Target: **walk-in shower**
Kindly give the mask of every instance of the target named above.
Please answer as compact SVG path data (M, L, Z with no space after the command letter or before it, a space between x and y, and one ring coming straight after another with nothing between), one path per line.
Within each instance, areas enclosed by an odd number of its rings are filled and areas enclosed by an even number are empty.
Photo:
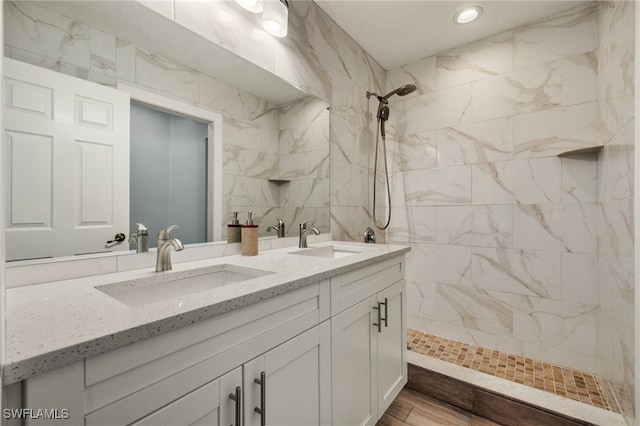
M394 95L404 96L415 91L417 87L413 84L407 84L386 94L385 96L381 96L375 93L367 91L366 94L368 100L372 96L376 97L379 101L376 117L378 122L376 137L376 142L374 164L373 187L373 202L372 211L374 224L379 229L384 230L389 226L391 218L391 195L388 168L387 162L386 147L385 122L388 120L390 111L388 104L388 99ZM377 174L379 143L380 136L382 139L383 155L384 159L385 181L387 190L388 214L386 223L382 226L379 225L376 218L376 200Z

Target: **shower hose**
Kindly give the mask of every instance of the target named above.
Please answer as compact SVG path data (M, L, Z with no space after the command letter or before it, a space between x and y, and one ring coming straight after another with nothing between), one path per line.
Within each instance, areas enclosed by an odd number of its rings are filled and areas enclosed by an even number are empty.
M386 137L382 134L382 141L384 161L385 177L386 186L387 190L388 212L386 224L383 226L379 225L376 218L376 199L377 177L378 155L379 149L380 131L381 119L378 119L378 123L376 135L376 139L374 163L373 190L373 220L376 227L381 230L387 229L390 223L391 217L391 196L389 178L386 149Z

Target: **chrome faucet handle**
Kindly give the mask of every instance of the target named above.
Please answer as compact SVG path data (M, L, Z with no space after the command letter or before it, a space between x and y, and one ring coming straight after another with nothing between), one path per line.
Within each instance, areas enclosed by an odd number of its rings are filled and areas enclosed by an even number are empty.
M180 226L178 225L171 225L167 227L166 227L159 232L158 235L158 240L167 240L171 238L170 233L173 229L180 228Z

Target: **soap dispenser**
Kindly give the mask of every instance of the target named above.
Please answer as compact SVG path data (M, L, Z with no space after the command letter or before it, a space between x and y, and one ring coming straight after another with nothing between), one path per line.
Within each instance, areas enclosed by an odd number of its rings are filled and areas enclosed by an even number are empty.
M229 214L233 217L230 224L228 224L227 237L227 242L232 243L241 242L241 226L238 217L238 211L234 211Z
M144 225L140 223L135 223L138 227L137 233L130 236L129 240L129 244L134 244L136 247L136 252L139 253L148 252L148 229Z
M241 254L244 256L254 256L258 254L258 225L255 225L253 219L253 212L249 211L247 220L245 224L241 228Z

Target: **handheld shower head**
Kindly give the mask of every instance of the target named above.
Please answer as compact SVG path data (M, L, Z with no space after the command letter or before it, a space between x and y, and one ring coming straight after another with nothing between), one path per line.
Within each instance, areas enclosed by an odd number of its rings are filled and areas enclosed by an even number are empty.
M404 96L413 92L417 89L415 84L407 84L389 93L383 97L381 98L386 101L388 99L392 96L396 94L400 96Z
M404 96L413 92L417 89L416 84L407 84L396 89L385 95L386 96L381 96L376 93L367 91L366 94L368 100L372 96L376 97L379 101L378 109L376 116L380 125L381 134L384 140L385 136L384 122L388 120L389 114L388 99L396 94L399 96Z
M382 139L383 150L385 170L385 179L387 188L388 204L388 212L387 221L385 225L381 227L377 222L376 215L376 190L378 158L378 150L379 142L378 133L376 133L376 143L374 165L373 192L373 206L372 211L374 224L380 229L387 229L390 223L391 217L391 190L389 180L389 174L387 164L385 127L385 123L389 118L390 109L388 103L388 99L394 95L404 96L417 90L416 84L407 84L396 89L384 96L380 96L376 93L368 91L366 93L367 99L374 95L379 101L377 114L379 134Z

